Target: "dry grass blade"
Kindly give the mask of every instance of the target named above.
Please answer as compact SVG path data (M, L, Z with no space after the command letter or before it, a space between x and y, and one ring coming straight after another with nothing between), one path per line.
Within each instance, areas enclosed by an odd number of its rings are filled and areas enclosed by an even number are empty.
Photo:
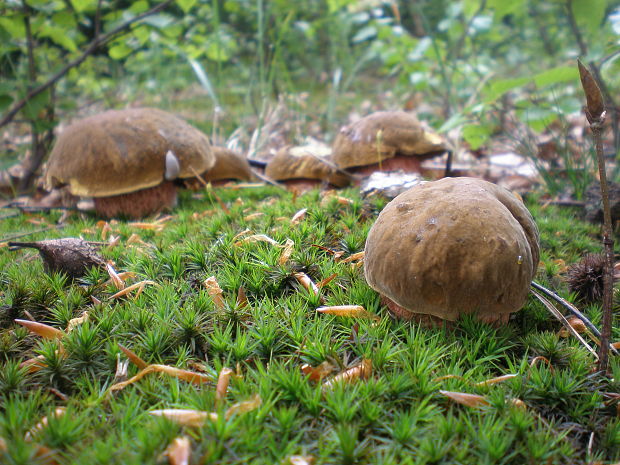
M305 217L308 209L307 208L303 208L295 213L291 219L291 223L293 224L297 224L302 221Z
M109 264L106 264L106 269L109 275L112 282L117 290L122 290L125 288L125 284L113 267Z
M182 436L184 437L178 437L173 440L164 453L168 458L170 465L189 465L190 461L191 453L191 443L188 437Z
M283 265L288 262L289 259L293 251L294 245L294 241L290 239L287 238L287 239L283 247L283 249L278 261L278 265Z
M514 378L518 375L516 374L508 374L496 377L483 381L474 384L474 386L487 386L492 385L509 380Z
M533 295L548 309L550 313L558 319L572 335L574 335L584 347L598 359L598 355L588 344L581 336L570 324L566 318L543 296L536 290L532 289Z
M587 107L587 117L590 124L594 121L599 120L605 111L603 97L602 93L596 81L589 70L578 60L578 67L582 86L586 97Z
M223 291L219 285L215 276L210 276L212 277L207 278L203 283L209 295L212 299L216 308L219 310L225 309L225 302L223 298Z
M319 294L319 289L315 283L311 279L309 276L302 272L295 272L294 276L301 286L305 288L309 292L311 292L315 294Z
M553 366L549 360L546 357L542 356L535 356L530 363L530 369L540 362L544 362L549 368L551 370L553 370Z
M138 381L148 374L154 372L163 373L176 378L195 384L203 384L212 381L212 378L206 375L202 374L165 365L159 365L155 364L153 365L149 365L143 369L133 377L126 381L112 385L109 389L109 391L116 391L124 389L125 387Z
M43 429L47 427L49 421L48 416L44 416L40 421L25 434L24 440L28 442L32 441L33 437L43 430ZM52 412L51 416L56 417L60 417L66 413L66 409L63 407L58 407Z
M257 212L248 215L244 217L244 221L250 221L261 217L265 215L265 213L261 212Z
M340 306L325 306L317 308L316 311L319 313L329 314L337 316L349 317L356 318L366 318L371 319L376 321L380 321L379 317L364 309L364 307L360 305L342 305Z
M334 273L328 277L318 282L317 285L318 288L321 289L328 284L338 276L338 274Z
M465 381L465 380L462 376L451 374L447 374L449 375L444 375L433 379L433 382L440 382L449 379L457 379Z
M153 281L148 280L144 280L127 287L111 296L110 299L115 299L126 295L136 289L138 289L138 293L135 297L139 296L144 288L147 284L151 285L160 286Z
M160 410L154 410L149 412L150 415L164 417L174 422L184 426L195 427L201 427L207 419L214 421L216 421L218 417L217 413L188 409L162 409Z
M301 368L302 372L312 381L317 382L330 375L335 369L335 367L327 361L323 361L322 363L315 367L310 366L312 365L306 364L302 365Z
M226 412L226 419L229 419L231 416L249 412L258 408L262 404L262 400L259 394L255 394L252 398L246 401L240 402L232 405Z
M368 379L372 372L372 361L369 359L364 359L361 363L342 372L336 375L332 378L323 383L323 389L331 389L336 384L340 382L347 382L347 383L355 381L359 379Z
M489 403L483 396L472 394L459 392L449 391L440 390L439 392L445 396L458 403L472 408L484 406L489 405Z
M89 313L88 311L84 311L80 317L77 317L72 319L68 322L67 329L67 333L71 332L74 328L84 323L89 320Z
M31 332L46 339L62 339L66 334L60 330L45 324L29 320L15 319L14 321L19 324L27 328Z
M365 252L363 251L353 254L346 258L342 260L341 259L341 263L347 263L360 260L363 260Z
M234 246L239 246L248 243L262 242L266 242L270 244L275 246L279 246L279 243L270 237L264 234L256 234L244 238L238 241L234 242Z
M218 378L216 389L215 397L216 403L220 403L224 399L225 399L230 379L234 372L231 368L224 367L221 371Z
M129 349L120 344L118 344L118 345L121 350L127 357L130 361L140 369L145 369L148 365L148 363L146 362Z
M232 240L234 244L239 238L251 233L253 231L249 229L245 229L234 236Z

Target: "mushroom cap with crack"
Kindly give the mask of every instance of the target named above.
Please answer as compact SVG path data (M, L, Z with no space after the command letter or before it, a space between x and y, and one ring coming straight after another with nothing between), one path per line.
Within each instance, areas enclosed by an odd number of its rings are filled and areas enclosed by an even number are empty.
M185 178L194 176L211 168L216 163L209 141L203 133L176 116L152 107L120 110L111 110L74 122L61 133L49 157L45 178L47 187L59 187L67 185L72 195L88 197L106 197L129 193L158 185L164 181L171 157L168 153L172 152L178 163L174 168L176 177Z
M386 206L369 232L365 252L365 277L371 287L412 314L432 315L445 320L455 320L464 314L475 313L480 319L491 321L502 315L519 310L525 302L539 261L539 233L532 217L521 201L509 191L493 184L476 178L445 178L441 180L420 184L399 195Z
M426 158L440 154L447 150L445 143L440 136L428 130L424 129L416 117L403 111L382 111L373 113L349 125L342 128L334 140L332 157L335 163L342 168L356 167L374 164L398 155L411 156L422 156Z
M350 179L344 174L337 171L331 157L331 148L321 145L305 145L292 147L288 146L282 148L276 154L268 163L266 167L265 174L270 178L277 181L283 181L295 179L308 179L322 181L326 181L335 186L340 187L344 187L350 183ZM320 160L325 160L325 163Z
M211 146L215 157L215 165L202 175L206 181L213 181L235 179L249 181L255 178L246 157L225 147Z

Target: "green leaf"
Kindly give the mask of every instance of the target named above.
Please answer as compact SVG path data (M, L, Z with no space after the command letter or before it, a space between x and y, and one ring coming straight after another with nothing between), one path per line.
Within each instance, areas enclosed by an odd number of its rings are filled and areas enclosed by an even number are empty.
M518 111L517 114L520 120L524 122L536 132L541 132L547 128L551 123L557 119L557 113L552 109L533 106L522 111Z
M12 38L17 39L21 39L25 38L25 29L22 15L16 15L8 17L0 17L0 27L9 33Z
M69 35L67 30L55 26L49 25L44 25L39 32L39 37L49 37L53 42L67 50L73 52L77 51L77 45Z
M0 95L0 111L3 111L10 106L13 101L13 99L10 95L4 94L5 95Z
M495 14L494 16L496 20L500 20L507 15L517 13L520 11L527 11L527 6L523 3L526 3L522 0L513 0L509 1L505 0L488 0L487 5L489 8L493 9Z
M509 91L522 86L530 82L530 77L522 77L520 78L506 79L494 81L491 82L487 85L484 93L485 97L485 102L488 103L495 101Z
M468 125L463 127L462 131L462 135L466 142L468 142L472 149L476 150L482 146L489 138L491 131L487 126L479 125Z
M94 11L96 8L98 1L99 0L72 0L71 2L73 6L77 13L81 13L87 11Z
M540 87L566 82L575 81L579 79L578 69L574 66L560 66L540 73L534 76L534 81L537 86Z
M50 100L50 93L48 89L36 95L28 101L21 111L27 120L35 121L38 119L40 111L48 104Z
M197 0L177 0L177 2L180 7L183 11L184 13L188 13L191 8L197 3Z
M124 58L132 53L133 49L124 43L118 43L109 48L108 53L111 58L118 60Z
M588 33L593 34L600 28L605 15L605 11L607 2L606 0L572 0L571 2L574 16L579 26L584 27Z

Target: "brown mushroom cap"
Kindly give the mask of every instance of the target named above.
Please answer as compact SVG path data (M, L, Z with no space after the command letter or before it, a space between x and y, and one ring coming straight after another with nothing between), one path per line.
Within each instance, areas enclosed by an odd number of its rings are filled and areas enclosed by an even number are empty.
M203 178L207 181L212 181L236 179L248 181L254 179L250 166L246 157L227 148L214 146L212 148L215 158L215 165L210 169L204 173Z
M365 277L371 287L412 314L432 315L445 320L456 320L461 314L475 313L481 320L492 321L521 308L525 302L539 259L539 239L538 230L529 212L520 200L508 191L491 183L475 178L446 178L418 185L399 195L386 206L369 232L365 252Z
M319 158L323 158L329 163L334 163L331 160L331 148L317 145L304 145L306 146L286 147L279 150L266 166L265 174L270 178L277 181L284 181L294 179L309 179L322 181L326 181L338 187L343 187L349 184L349 178L344 174L338 172L327 164L322 162Z
M204 134L181 119L164 111L151 108L112 110L80 120L72 124L61 133L50 155L45 177L48 187L67 185L74 196L105 197L123 194L155 186L163 182L167 152L171 151L180 163L178 177L186 178L205 171L214 165L215 161L208 139Z
M422 155L434 156L446 151L447 147L441 137L434 133L424 129L418 120L411 114L401 111L384 111L373 113L348 126L342 127L333 144L333 160L340 168L347 168L374 164L397 155L403 155L407 156Z

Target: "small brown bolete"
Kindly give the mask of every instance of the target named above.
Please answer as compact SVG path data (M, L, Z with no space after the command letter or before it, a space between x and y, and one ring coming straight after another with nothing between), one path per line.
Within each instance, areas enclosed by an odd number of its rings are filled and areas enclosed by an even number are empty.
M221 184L230 181L252 181L255 177L248 161L246 157L225 147L212 146L212 150L215 157L215 165L201 175L203 180L215 184ZM185 183L189 188L196 189L202 189L203 185L197 178L192 178L185 181Z
M338 172L331 158L331 148L321 145L303 145L305 146L285 147L280 149L267 165L265 173L271 179L285 183L289 187L304 190L318 186L322 183L326 183L336 187L343 187L349 184L350 178L345 174Z
M45 176L47 188L66 187L72 195L79 197L93 197L97 214L106 217L122 216L137 218L172 207L176 202L175 179L192 177L211 168L215 162L209 141L204 134L178 117L158 109L147 108L112 110L77 121L66 128L60 135L50 155Z
M519 310L524 304L539 261L539 233L532 217L520 199L507 190L479 178L443 178L418 185L399 195L386 206L369 232L365 250L365 276L368 284L382 295L384 302L396 317L417 320L428 323L444 320L454 321L464 314L474 314L481 320L491 323L507 322L510 313Z
M371 174L375 171L391 171L401 169L406 172L421 172L421 163L425 160L441 154L447 151L445 143L440 136L423 128L419 121L412 115L403 111L383 111L373 113L341 129L333 144L333 160L341 168L360 174Z

